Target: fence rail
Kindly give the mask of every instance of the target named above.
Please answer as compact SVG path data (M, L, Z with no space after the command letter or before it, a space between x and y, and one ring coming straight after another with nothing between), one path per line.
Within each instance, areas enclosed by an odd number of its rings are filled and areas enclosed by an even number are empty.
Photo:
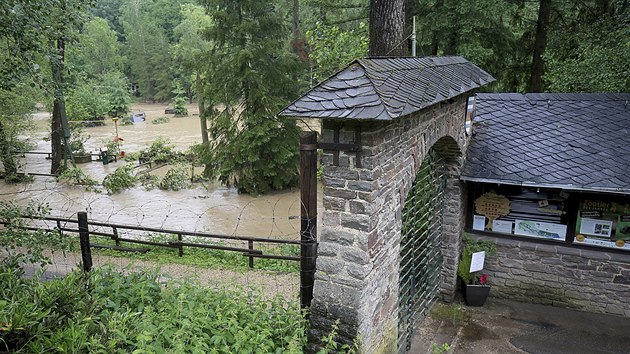
M302 245L302 240L287 240L246 236L237 236L200 232L196 232L120 224L87 220L87 213L79 211L77 219L46 216L37 217L23 216L24 219L55 222L55 228L36 226L24 226L26 230L34 231L38 230L57 233L62 237L67 233L71 233L81 235L81 230L82 219L85 218L85 227L91 248L105 248L123 251L134 251L145 252L149 250L126 248L121 246L121 242L150 246L163 247L177 249L180 257L184 256L184 247L210 249L235 252L240 252L245 257L249 258L249 267L254 268L254 258L260 258L293 261L300 261L302 257L272 254L265 254L262 250L254 248L255 243L280 245L284 244L293 245ZM121 236L123 233L132 231L138 231L177 236L177 241L172 240L163 242L146 240ZM196 237L220 241L239 241L248 243L247 248L236 247L224 245L191 242L184 240L185 236ZM106 237L115 242L115 246L92 244L91 236ZM110 228L112 232L100 231L94 228ZM0 224L5 224L5 221L0 220Z

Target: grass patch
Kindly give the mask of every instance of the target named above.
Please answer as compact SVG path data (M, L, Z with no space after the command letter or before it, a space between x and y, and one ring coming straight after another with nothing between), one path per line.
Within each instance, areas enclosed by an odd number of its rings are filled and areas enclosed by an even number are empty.
M134 248L142 248L149 249L147 253L125 252L109 249L93 249L93 253L102 255L154 262L160 265L169 264L178 264L194 266L211 269L221 269L245 272L249 269L249 258L238 252L188 247L184 247L184 255L179 257L177 248L172 248L125 243L121 243L121 247ZM301 263L294 261L254 258L254 270L263 270L292 273L299 272ZM256 249L261 249L264 254L270 254L286 256L300 256L299 245L284 244L275 246L258 244ZM152 235L149 240L156 242L176 241L176 237L170 237L166 235ZM114 241L94 237L91 242L95 244L111 246L115 245ZM226 246L226 243L214 243L215 245ZM193 241L198 243L201 241Z
M448 322L454 325L462 325L468 322L470 315L465 308L459 305L452 304L448 305L439 303L432 310L430 316L436 320Z

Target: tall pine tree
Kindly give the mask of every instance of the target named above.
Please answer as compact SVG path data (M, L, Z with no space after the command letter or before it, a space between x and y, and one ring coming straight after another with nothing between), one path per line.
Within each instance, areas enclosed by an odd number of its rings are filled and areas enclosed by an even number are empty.
M205 102L208 108L206 112L209 119L210 146L206 162L212 175L226 185L236 185L240 191L255 194L286 188L297 184L299 159L298 144L299 130L294 122L273 117L298 91L292 73L299 68L296 57L290 53L287 46L291 31L274 1L243 0L202 0L203 4L212 18L212 26L206 37L215 44L209 59L204 90Z

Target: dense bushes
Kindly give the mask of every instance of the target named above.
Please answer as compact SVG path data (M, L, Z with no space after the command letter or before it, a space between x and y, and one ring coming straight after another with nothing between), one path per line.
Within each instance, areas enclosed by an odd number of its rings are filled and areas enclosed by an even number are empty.
M141 273L123 275L109 269L96 269L86 275L77 271L63 278L45 282L35 278L24 278L21 269L3 264L0 271L0 351L31 352L160 353L227 353L278 352L301 353L305 338L305 320L297 304L284 302L280 297L269 302L256 294L203 288L189 283L160 284L156 275Z

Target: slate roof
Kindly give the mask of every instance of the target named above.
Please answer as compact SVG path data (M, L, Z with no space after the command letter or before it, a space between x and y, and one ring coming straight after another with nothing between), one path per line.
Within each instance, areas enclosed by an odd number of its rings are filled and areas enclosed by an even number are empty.
M356 60L347 67L315 87L281 111L279 115L297 117L350 119L390 120L403 116L477 88L495 80L492 76L462 57L444 57L370 58Z
M500 93L502 94L477 94L477 114L473 124L473 135L461 175L461 180L506 184L558 188L571 190L600 191L630 194L630 93L612 94L566 94L562 93L532 94Z

